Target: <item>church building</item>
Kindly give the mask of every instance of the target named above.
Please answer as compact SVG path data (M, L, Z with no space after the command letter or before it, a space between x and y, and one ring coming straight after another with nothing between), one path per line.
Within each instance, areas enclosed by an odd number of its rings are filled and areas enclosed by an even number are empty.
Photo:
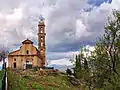
M38 48L36 48L31 40L27 39L22 42L22 45L19 50L14 51L9 53L8 58L8 67L12 69L25 69L31 67L31 68L34 67L44 67L46 63L46 52L45 37L46 35L45 30L45 26L44 21L42 18L39 22L38 27Z

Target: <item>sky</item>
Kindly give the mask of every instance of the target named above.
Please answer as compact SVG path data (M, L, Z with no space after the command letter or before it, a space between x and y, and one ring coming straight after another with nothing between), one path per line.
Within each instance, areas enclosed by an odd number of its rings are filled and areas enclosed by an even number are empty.
M41 15L45 18L46 32L46 37L47 57L48 63L50 66L54 66L58 65L60 67L65 67L72 65L68 60L72 58L76 55L75 54L79 53L80 47L81 45L94 46L95 42L98 36L102 36L104 32L104 26L106 25L108 16L110 15L113 9L115 9L119 10L120 8L120 0L34 0L0 0L1 1L0 6L0 45L3 45L9 48L10 52L17 49L21 46L21 42L27 38L32 39L36 47L37 45L37 27L39 20L40 15Z

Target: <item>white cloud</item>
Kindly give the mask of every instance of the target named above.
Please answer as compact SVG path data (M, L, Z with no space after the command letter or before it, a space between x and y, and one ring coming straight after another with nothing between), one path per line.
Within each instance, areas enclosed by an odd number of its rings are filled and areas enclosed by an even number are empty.
M75 52L71 52L59 53L51 53L51 56L56 56L60 58L61 57L66 57L64 58L52 60L48 60L47 64L49 65L47 66L53 67L57 69L61 69L59 70L64 71L68 68L72 68L75 66L73 66L75 58L76 55L80 53L79 51ZM90 46L88 45L85 47L83 47L89 50L89 52L85 51L83 51L85 57L87 55L90 56L91 55L91 51L94 51L95 47L94 49L94 46ZM71 60L70 61L70 59L71 59Z
M49 60L56 60L64 58L69 59L69 60L74 58L75 55L79 53L79 51L70 51L66 52L49 52L47 56Z
M73 65L69 59L63 58L64 59L54 60L49 61L49 66L54 64L57 65L64 65L68 66Z
M86 28L87 29L86 27L81 20L76 20L76 36L80 38L80 37L84 36L88 36L92 33L87 32Z
M22 17L22 10L20 8L16 9L17 8L13 9L13 13L11 14L6 15L6 19L8 20L12 20L10 21L15 20L20 20Z

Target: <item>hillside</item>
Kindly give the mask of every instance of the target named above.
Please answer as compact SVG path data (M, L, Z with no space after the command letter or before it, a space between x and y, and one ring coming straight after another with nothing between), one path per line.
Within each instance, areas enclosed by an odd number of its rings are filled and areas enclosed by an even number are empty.
M80 90L80 86L74 86L70 83L68 78L66 74L60 73L52 73L48 75L40 75L40 72L38 71L13 71L9 70L7 71L8 73L8 90Z

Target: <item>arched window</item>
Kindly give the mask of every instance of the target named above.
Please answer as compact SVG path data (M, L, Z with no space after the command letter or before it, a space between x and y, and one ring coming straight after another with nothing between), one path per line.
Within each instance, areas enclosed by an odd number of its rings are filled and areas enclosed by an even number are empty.
M41 46L43 47L43 42L41 42Z
M26 53L29 54L29 51L27 49Z
M43 38L41 38L41 41L43 41Z
M16 58L14 58L14 61L16 61Z
M41 32L42 33L43 33L42 29Z
M40 31L41 29L41 33L43 33L43 28L41 26Z

